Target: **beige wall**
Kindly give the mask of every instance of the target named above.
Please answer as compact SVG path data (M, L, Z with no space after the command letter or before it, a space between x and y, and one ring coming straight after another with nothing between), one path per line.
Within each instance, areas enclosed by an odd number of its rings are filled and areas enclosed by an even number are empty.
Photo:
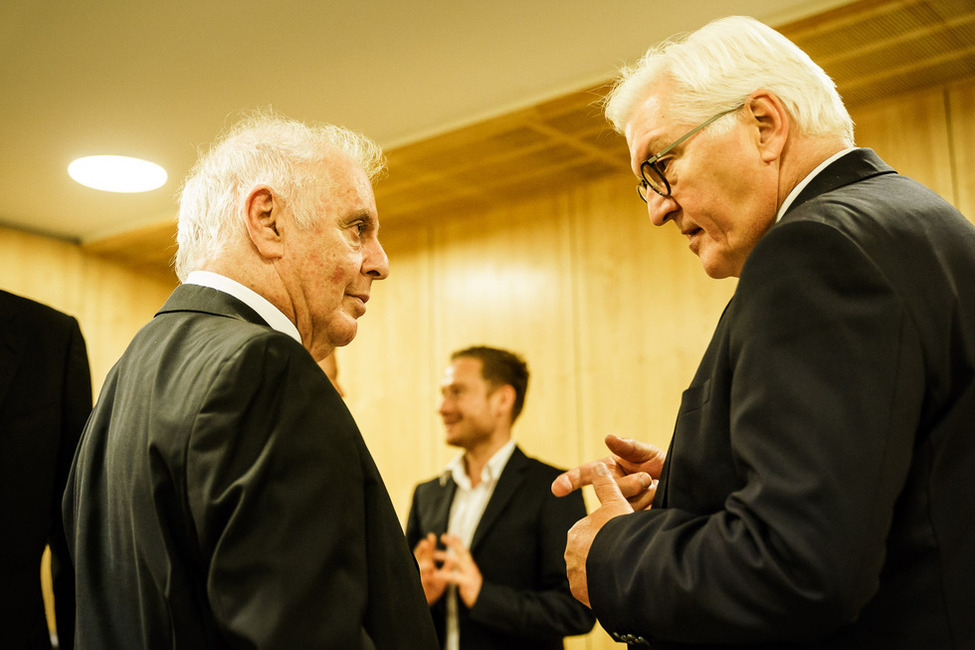
M682 390L691 378L723 307L734 290L734 280L710 281L673 228L653 229L627 175L618 175L560 190L542 190L523 201L460 214L432 214L422 223L384 223L381 235L391 261L390 279L377 284L355 343L338 351L340 379L349 404L385 478L401 518L405 519L414 483L438 473L454 452L442 443L442 431L436 413L439 378L450 350L481 342L523 352L533 372L526 407L514 433L529 453L564 467L603 455L603 435L612 432L667 445ZM172 286L89 255L72 245L0 228L0 287L42 301L78 317L88 345L96 388L139 326L152 316ZM945 89L939 88L853 110L859 145L872 147L901 172L923 181L975 219L975 79ZM618 647L597 629L590 637L569 641L574 650ZM626 156L622 140L616 144L620 156Z
M859 145L871 147L899 172L914 178L940 194L961 210L971 220L975 220L975 78L970 78L945 88L936 88L865 106L851 108L850 112L856 124L856 140Z
M175 276L171 284L86 253L78 245L0 227L0 288L47 304L77 318L87 345L95 395L108 372L136 332L155 312L175 285Z

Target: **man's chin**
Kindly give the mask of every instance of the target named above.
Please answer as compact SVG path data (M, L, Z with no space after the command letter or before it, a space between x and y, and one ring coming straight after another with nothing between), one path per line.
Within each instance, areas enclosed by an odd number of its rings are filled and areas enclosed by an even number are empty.
M737 277L738 272L727 258L719 255L709 255L705 252L698 255L701 264L706 274L713 279L723 279L733 276Z
M329 328L329 341L333 347L342 347L347 345L353 341L357 333L357 321L353 318L349 317L338 327Z

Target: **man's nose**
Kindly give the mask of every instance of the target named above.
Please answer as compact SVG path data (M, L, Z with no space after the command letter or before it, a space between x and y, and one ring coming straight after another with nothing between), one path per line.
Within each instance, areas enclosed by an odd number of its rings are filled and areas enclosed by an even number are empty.
M647 193L646 200L649 218L654 225L659 226L663 225L672 219L672 213L675 212L678 206L672 195L665 197L651 191Z
M375 279L381 280L387 278L389 274L389 265L388 258L382 246L377 238L367 244L366 254L363 259L363 271Z

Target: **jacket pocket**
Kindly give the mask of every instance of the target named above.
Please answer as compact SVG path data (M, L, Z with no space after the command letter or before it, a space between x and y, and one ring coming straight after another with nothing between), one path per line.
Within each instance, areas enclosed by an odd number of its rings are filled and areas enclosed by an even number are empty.
M678 413L680 415L691 412L700 408L710 400L711 394L711 380L709 379L701 384L687 388L683 393Z

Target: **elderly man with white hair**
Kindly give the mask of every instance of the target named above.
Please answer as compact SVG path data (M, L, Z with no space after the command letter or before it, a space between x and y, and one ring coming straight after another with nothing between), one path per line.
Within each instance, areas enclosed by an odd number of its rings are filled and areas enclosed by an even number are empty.
M77 570L77 649L350 648L437 648L437 641L413 558L380 475L348 409L318 364L354 337L374 281L388 277L388 260L378 238L379 223L370 179L383 167L380 148L360 135L332 125L311 126L260 113L238 125L198 162L181 192L176 270L183 283L135 338L109 374L80 444L64 499L65 528Z
M712 278L739 277L738 285L679 409L669 451L609 436L610 457L569 471L552 484L558 495L592 482L602 505L570 530L565 558L573 592L618 640L660 648L700 648L733 644L755 648L888 648L961 649L975 645L975 332L975 227L938 195L890 168L873 151L854 147L852 123L831 80L809 57L777 32L749 18L726 18L654 49L618 83L607 104L607 116L626 137L639 192L653 225L677 227ZM653 336L680 337L664 323L654 323Z

